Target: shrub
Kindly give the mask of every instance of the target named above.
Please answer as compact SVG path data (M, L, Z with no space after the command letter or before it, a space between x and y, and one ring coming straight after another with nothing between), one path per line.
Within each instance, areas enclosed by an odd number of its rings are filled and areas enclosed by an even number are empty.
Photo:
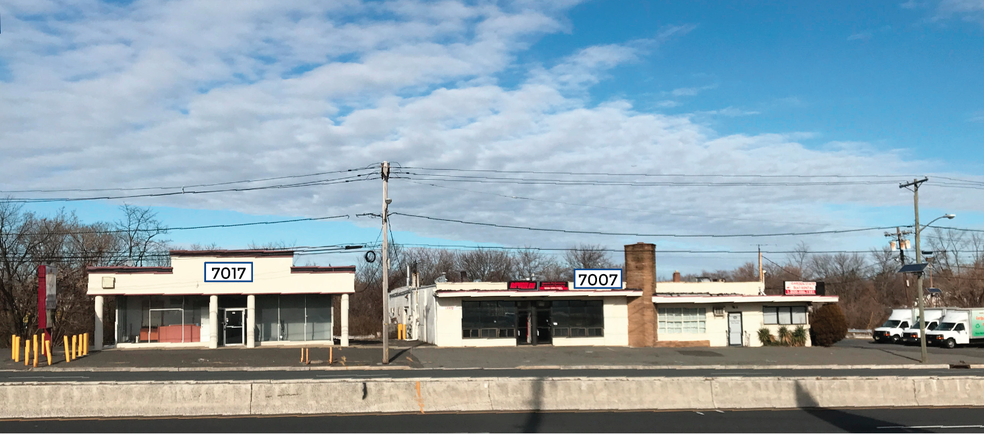
M847 331L847 326L846 319L840 307L836 304L826 304L822 306L812 315L810 323L813 340L813 345L830 346L846 337Z
M793 346L805 346L807 335L806 329L802 326L798 326L791 334L791 341Z
M758 332L758 337L763 346L776 346L775 338L771 334L770 330L767 328L761 328Z
M784 346L791 346L791 334L788 328L782 325L778 330L778 337L779 345Z

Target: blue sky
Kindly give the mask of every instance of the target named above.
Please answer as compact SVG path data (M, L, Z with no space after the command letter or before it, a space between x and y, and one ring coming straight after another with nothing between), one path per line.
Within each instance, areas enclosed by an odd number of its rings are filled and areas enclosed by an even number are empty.
M81 193L17 193L29 189L183 186L361 168L387 160L414 167L495 170L684 174L678 181L719 180L729 176L888 175L872 184L789 186L571 186L429 181L418 175L392 181L393 212L521 226L641 233L722 234L806 231L909 224L912 220L911 195L897 184L924 174L932 179L921 192L924 221L949 212L959 214L952 226L984 229L984 164L983 0L790 3L709 1L319 2L236 3L181 1L100 2L95 0L15 1L0 3L0 174L0 195L15 197L73 196ZM348 220L170 233L176 246L215 243L231 249L279 241L302 246L376 241L379 221L355 216L380 210L379 180L291 189L134 199L133 204L153 207L168 226L187 226L347 214ZM803 241L819 250L863 250L885 244L880 231L831 236L715 240L590 236L497 229L394 217L395 238L406 243L562 247L585 242L613 248L637 241L651 241L666 249L749 250L759 243L784 251ZM117 220L119 200L31 205L26 208L48 215L63 206L86 221ZM687 272L737 266L754 256L666 255L662 265ZM323 255L300 260L333 264L355 261L354 255ZM945 177L971 180L971 188L955 188Z

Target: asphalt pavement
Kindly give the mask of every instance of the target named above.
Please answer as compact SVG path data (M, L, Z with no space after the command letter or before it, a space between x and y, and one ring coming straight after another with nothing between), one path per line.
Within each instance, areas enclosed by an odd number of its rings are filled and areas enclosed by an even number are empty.
M980 408L887 408L881 409L809 409L753 411L691 411L480 413L313 416L297 416L217 418L108 419L0 420L0 432L880 432L981 432L984 428L984 411Z

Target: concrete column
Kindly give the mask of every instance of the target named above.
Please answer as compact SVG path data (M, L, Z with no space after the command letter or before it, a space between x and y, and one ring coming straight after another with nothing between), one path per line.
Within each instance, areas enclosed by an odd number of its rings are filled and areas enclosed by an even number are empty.
M210 335L209 348L217 348L219 339L218 297L215 294L209 297L209 325Z
M247 312L246 325L247 329L246 338L246 346L249 348L255 348L255 295L247 295Z
M341 332L340 342L341 346L349 346L349 340L348 316L349 306L349 294L342 294L341 299L340 313L341 315L341 321L340 334Z
M103 349L103 342L104 326L103 322L104 318L104 296L95 296L94 304L95 316L95 320L93 338L94 340L92 349L98 351Z
M655 244L639 243L625 246L625 275L626 289L642 290L642 297L628 299L628 339L630 347L651 347L656 345L657 337L657 327L655 307L652 299L655 292L656 283L655 254Z

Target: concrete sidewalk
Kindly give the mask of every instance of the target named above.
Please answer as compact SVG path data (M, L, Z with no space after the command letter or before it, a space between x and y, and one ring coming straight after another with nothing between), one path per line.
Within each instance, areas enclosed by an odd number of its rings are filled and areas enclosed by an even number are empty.
M845 340L832 347L791 348L785 347L741 348L637 348L615 347L559 347L441 348L409 342L397 341L390 349L390 365L382 365L382 347L376 343L349 347L333 347L333 362L328 364L330 347L310 347L310 365L301 363L299 347L192 349L133 349L95 352L66 364L60 349L55 349L55 364L49 369L94 370L214 370L325 369L411 369L416 368L461 369L488 368L537 368L560 369L587 368L705 368L714 369L741 368L878 368L936 368L958 365L984 366L984 347L967 347L954 349L930 348L929 364L919 364L920 347L876 343L866 340ZM28 370L22 363L14 363L6 353L0 364L0 370ZM47 362L42 359L38 369L47 369Z

